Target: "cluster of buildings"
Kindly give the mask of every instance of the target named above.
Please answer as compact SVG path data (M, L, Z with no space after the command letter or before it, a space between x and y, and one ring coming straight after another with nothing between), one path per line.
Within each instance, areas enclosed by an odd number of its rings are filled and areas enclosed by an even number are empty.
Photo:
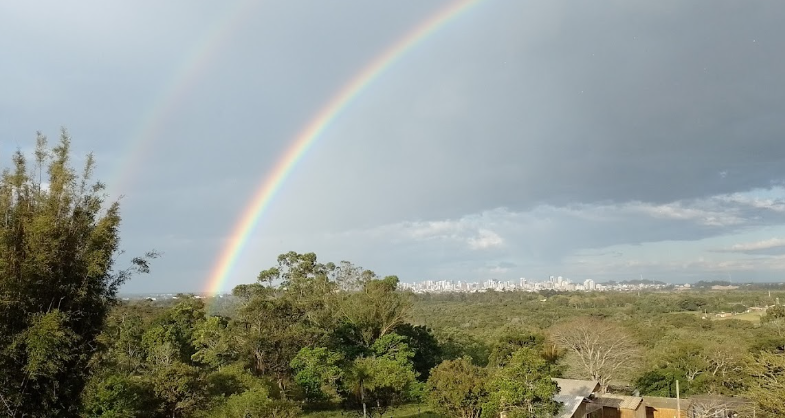
M553 398L564 405L555 417L560 418L699 418L729 418L743 416L756 416L755 404L745 399L711 395L693 396L687 399L614 394L603 391L596 380L554 379L561 391Z
M593 291L659 289L667 285L659 283L642 283L634 284L624 283L600 284L591 279L587 279L582 282L574 283L570 280L561 276L550 276L547 281L530 281L525 278L521 278L517 281L503 281L492 279L479 282L444 280L428 280L417 283L399 283L399 288L403 290L410 290L417 293L462 292L483 292L488 290L501 291L521 291L536 292L544 290L571 291Z

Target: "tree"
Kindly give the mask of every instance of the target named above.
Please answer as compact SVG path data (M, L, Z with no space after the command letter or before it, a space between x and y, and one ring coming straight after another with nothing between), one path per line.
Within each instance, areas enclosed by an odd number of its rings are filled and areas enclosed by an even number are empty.
M683 371L671 368L658 368L644 372L636 381L635 385L641 394L645 395L665 397L676 397L676 392L675 385L677 380L681 382L681 394L685 395L685 389L689 392L689 385L684 384L687 380Z
M430 330L424 326L414 326L408 323L404 323L395 328L394 333L403 336L407 345L415 352L412 361L416 373L421 381L425 381L428 379L431 369L437 365L441 359L441 350L437 340Z
M57 146L49 148L45 137L39 133L32 166L20 151L13 156L13 170L4 170L0 181L0 407L7 416L72 415L76 413L81 393L89 376L89 361L99 348L97 340L110 308L116 302L117 289L135 273L148 272L148 259L157 256L154 252L133 260L130 268L118 271L113 270L119 247L120 207L118 202L106 203L103 183L91 183L95 165L92 155L88 155L83 169L79 174L71 167L70 138L63 129Z
M368 402L374 403L377 410L382 413L389 407L412 398L418 388L416 377L411 360L414 354L405 342L403 337L396 334L388 334L375 341L371 348L372 356L356 358L347 374L346 382L350 390L357 395L363 407L363 413L365 417Z
M347 323L359 333L365 346L369 347L375 340L392 332L399 326L403 324L411 308L411 301L406 294L396 291L399 280L396 276L388 276L383 279L371 278L363 282L361 291L343 293L339 306L341 320Z
M227 401L205 416L211 417L228 418L293 418L299 416L300 409L290 402L279 400L270 397L268 392L263 386L255 386L241 393L232 395L227 398Z
M499 367L505 366L514 353L523 348L531 348L537 350L541 349L545 344L544 336L538 334L521 332L507 331L497 341L492 348L489 360L489 364Z
M84 412L89 416L96 416L112 418L129 418L141 416L157 416L159 403L148 384L140 378L115 375L111 375L98 379L93 379L86 389L84 399Z
M785 403L782 402L785 397L785 354L779 353L773 353L764 351L751 358L748 372L753 378L750 383L748 397L752 400L758 403L761 408L773 416L785 416Z
M433 407L441 411L448 416L459 416L463 418L479 418L482 411L482 404L486 401L487 393L485 389L487 377L486 370L471 364L470 358L460 358L460 359L444 361L432 370L427 383L429 401Z
M780 319L785 319L785 306L781 305L775 305L766 309L766 313L761 318L761 322L765 322L772 321Z
M572 369L581 375L597 381L605 391L610 381L624 371L629 370L636 364L639 358L639 348L624 329L610 321L593 318L579 318L569 322L562 324L551 329L551 337L556 344L567 351L567 359L570 363Z
M166 415L172 417L178 417L189 416L193 411L197 410L206 403L206 391L200 378L198 368L177 361L154 369L150 378L154 392L163 402Z
M237 318L238 326L246 329L239 339L242 350L253 358L253 365L256 372L273 377L284 394L288 383L292 378L290 364L302 347L313 345L321 340L333 326L334 284L330 282L330 274L336 268L331 263L325 264L318 263L314 253L301 254L290 252L278 256L278 266L262 271L253 285L242 285L235 288L233 294L242 299Z
M207 365L215 369L219 369L232 361L236 355L232 342L228 327L228 323L224 318L213 316L197 324L193 334L193 345L196 351L191 357L193 361Z
M561 409L561 404L554 399L559 390L557 385L548 374L548 366L545 360L534 350L530 348L523 348L514 353L506 366L495 370L487 383L488 401L483 404L482 411L482 417L495 417L503 415L513 418L519 417L534 418L546 416L553 416Z
M303 388L307 399L311 401L328 401L337 402L341 400L338 390L339 382L343 375L343 371L340 366L343 356L339 353L332 352L323 347L313 348L303 347L291 362L291 367L296 372L294 381Z

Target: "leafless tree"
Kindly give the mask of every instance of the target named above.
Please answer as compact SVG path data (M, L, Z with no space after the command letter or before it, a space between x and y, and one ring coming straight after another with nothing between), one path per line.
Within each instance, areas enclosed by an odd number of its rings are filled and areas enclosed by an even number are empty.
M694 396L690 398L690 406L688 412L689 418L742 418L754 416L754 404L746 400L720 396L706 395Z
M640 359L640 349L629 334L620 326L610 321L591 318L579 318L572 321L558 325L551 329L551 337L554 343L567 352L567 360L571 369L584 377L598 381L605 392L610 381L636 365Z

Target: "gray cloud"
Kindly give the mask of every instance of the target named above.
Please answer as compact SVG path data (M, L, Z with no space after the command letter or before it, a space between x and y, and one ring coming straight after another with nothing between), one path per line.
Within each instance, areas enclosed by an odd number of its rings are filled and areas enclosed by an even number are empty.
M779 238L773 238L765 240L735 244L728 248L717 249L712 251L723 253L736 253L752 255L785 255L785 239Z
M481 2L416 45L360 93L326 129L271 202L239 263L232 281L247 281L285 250L316 251L326 259L349 259L376 270L413 277L498 274L583 267L578 257L596 260L585 269L612 274L637 256L610 246L644 246L660 242L695 242L782 224L785 207L778 190L785 180L783 103L785 63L784 4L779 2L661 1L572 2L544 1L519 3ZM1 66L0 157L31 142L36 129L53 135L61 124L70 128L77 153L97 152L100 176L124 193L124 244L130 254L153 247L166 251L151 279L127 286L132 290L160 288L198 290L241 213L291 141L325 103L368 62L446 2L344 3L265 2L249 8L216 49L207 50L217 23L241 3L186 2L110 4L94 1L71 5L43 1L0 6L0 25L11 35L0 39L6 58ZM738 252L709 252L726 246L708 243L707 252L718 259L689 265L696 273L726 259L751 272L757 257L742 261ZM660 253L637 261L664 272L681 261L659 259ZM149 116L174 86L183 86L158 115ZM199 50L211 52L193 68L182 67ZM141 148L139 134L150 120L156 123ZM132 157L136 160L124 174L117 171ZM763 272L777 259L768 257Z

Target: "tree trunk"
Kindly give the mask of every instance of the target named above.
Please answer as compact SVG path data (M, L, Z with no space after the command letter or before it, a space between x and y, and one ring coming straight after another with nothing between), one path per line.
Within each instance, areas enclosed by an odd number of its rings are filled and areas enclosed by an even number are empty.
M365 400L364 391L364 386L362 380L360 383L360 387L361 401L363 408L363 418L367 418L367 412Z

